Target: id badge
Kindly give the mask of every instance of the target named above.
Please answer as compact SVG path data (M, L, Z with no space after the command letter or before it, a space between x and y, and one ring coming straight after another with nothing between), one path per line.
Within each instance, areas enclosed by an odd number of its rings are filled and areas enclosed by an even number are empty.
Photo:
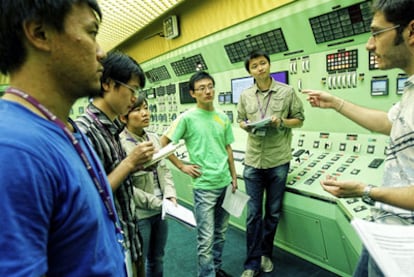
M266 135L266 128L255 128L254 130L253 128L253 133L254 135L262 137Z
M127 273L127 276L129 277L133 277L133 271L132 267L131 254L129 249L127 250L125 250L125 257L124 261Z

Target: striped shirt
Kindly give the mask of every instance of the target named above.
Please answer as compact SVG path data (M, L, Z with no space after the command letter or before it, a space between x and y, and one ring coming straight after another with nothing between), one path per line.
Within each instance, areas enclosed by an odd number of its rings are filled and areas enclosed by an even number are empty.
M119 138L119 134L122 128L121 124L117 121L113 122L101 111L92 104L89 104L86 112L75 120L78 126L86 135L90 140L94 148L102 163L107 174L113 171L116 166L121 162L126 155L122 148ZM124 233L125 241L125 246L130 250L132 261L136 261L141 254L141 248L138 229L137 220L131 207L131 203L133 199L133 189L130 177L127 177L124 181L117 189L114 194L115 196L115 205L121 224Z
M404 93L400 101L390 108L388 112L388 118L392 123L392 127L390 135L390 141L386 153L386 158L384 166L383 184L382 185L386 187L396 187L409 186L414 183L414 124L413 120L414 116L414 108L413 104L414 100L414 75L409 77L409 78L404 89ZM409 214L414 215L414 212L402 209L386 204L377 201L376 206L382 209L399 214Z

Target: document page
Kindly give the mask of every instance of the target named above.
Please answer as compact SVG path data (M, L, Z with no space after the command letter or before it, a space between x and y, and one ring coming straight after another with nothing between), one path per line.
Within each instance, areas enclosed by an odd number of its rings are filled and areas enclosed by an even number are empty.
M232 189L232 185L229 185L226 190L225 198L224 198L222 206L228 213L236 217L240 217L245 206L250 197L245 193L239 190L236 190L233 194Z
M164 219L167 217L174 219L190 227L195 227L197 224L194 216L193 211L179 204L175 205L172 201L166 199L163 201L162 210L162 219Z
M384 274L386 276L396 276L403 277L414 276L414 268L413 264L414 258L414 225L393 225L366 221L361 219L354 219L351 223L359 235L361 240Z
M259 121L253 122L246 124L246 126L257 128L259 128L266 127L271 121L271 117L269 117L264 119L263 119Z
M169 143L169 144L162 148L157 151L153 156L152 160L149 161L144 164L143 167L145 168L150 166L162 159L167 157L172 154L177 150L177 148L181 146L181 144L177 144Z

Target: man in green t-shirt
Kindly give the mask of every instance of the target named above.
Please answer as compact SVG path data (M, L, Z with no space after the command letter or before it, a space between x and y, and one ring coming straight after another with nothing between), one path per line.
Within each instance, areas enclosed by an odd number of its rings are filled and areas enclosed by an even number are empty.
M180 139L184 140L188 151L191 164L185 164L176 158L171 160L180 170L193 177L194 208L197 225L198 276L209 277L230 276L221 269L221 259L225 238L225 233L228 226L229 214L221 207L225 194L227 185L232 184L233 193L237 188L237 180L231 144L234 140L230 121L225 113L216 111L213 105L215 94L214 88L215 82L212 76L205 72L197 72L189 79L190 95L197 100L197 105L179 116L161 138L163 146L172 141L177 144Z

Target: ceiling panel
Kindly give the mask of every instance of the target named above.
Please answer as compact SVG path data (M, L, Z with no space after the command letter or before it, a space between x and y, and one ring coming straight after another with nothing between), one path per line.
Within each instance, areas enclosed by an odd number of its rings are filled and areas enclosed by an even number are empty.
M103 19L97 39L101 46L106 52L114 48L121 43L171 9L185 0L97 0L100 6L103 14Z

